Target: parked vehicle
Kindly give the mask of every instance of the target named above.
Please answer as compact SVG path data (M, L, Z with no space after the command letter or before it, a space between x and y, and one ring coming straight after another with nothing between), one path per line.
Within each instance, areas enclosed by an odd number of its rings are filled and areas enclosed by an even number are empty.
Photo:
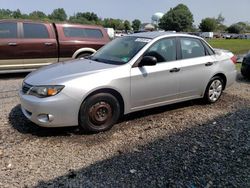
M115 30L112 28L105 28L106 31L110 38L110 39L114 39L115 37Z
M204 38L213 38L214 34L213 32L202 32L200 36Z
M88 131L95 132L104 131L110 129L117 121L121 115L141 110L198 98L202 98L209 103L215 103L220 97L223 90L233 84L236 78L235 57L231 52L217 49L215 51L206 41L199 37L184 34L161 32L147 32L134 34L118 38L109 43L87 59L82 59L50 65L28 75L24 80L20 95L22 110L25 116L36 124L46 127L56 127L80 125L84 129Z
M250 79L250 53L246 55L243 59L243 61L241 67L241 72L243 76L249 79Z
M20 20L0 20L0 73L13 72L29 71L48 64L71 58L79 58L93 53L105 44L110 41L108 36L104 28L97 26L70 24L65 24L49 23Z

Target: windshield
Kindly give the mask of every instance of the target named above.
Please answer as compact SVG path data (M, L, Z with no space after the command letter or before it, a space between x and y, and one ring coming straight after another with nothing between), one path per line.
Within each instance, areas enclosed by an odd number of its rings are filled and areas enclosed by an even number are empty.
M106 45L94 54L91 58L92 60L111 64L124 64L128 62L146 45L151 39L135 37L136 36L126 36L119 38L115 39Z

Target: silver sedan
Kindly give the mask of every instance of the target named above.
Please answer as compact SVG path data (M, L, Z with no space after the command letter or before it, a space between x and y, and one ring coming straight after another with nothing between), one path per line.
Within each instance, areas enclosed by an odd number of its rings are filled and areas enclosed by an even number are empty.
M236 74L235 64L236 58L232 53L224 50L214 49L205 41L201 38L184 34L161 32L149 32L143 33L135 34L118 38L107 44L93 55L88 58L58 63L42 68L28 75L24 80L22 88L19 93L21 101L22 111L26 117L36 124L44 127L81 126L84 130L92 132L98 132L108 130L116 123L120 116L126 114L137 111L193 99L202 98L209 103L215 103L220 97L223 90L235 82Z

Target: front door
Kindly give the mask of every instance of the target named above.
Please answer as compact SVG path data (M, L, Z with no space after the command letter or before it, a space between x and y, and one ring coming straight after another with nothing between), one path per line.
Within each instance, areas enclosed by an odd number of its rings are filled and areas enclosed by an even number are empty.
M0 22L0 72L2 71L11 70L22 69L23 67L22 53L21 50L19 34L18 30L19 26L17 22Z
M157 65L151 66L135 67L131 68L131 107L132 111L161 105L166 104L169 102L173 102L178 99L179 87L180 84L179 79L180 76L179 71L179 61L176 60L176 38L166 38L160 40L155 43L145 52L144 56L153 56L157 58Z

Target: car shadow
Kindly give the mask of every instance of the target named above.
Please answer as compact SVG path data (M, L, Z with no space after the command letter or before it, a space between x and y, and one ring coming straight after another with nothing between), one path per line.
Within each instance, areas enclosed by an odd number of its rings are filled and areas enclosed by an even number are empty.
M19 104L13 108L9 114L9 117L8 117L10 125L19 132L23 134L29 134L34 135L40 137L60 136L70 136L73 134L83 134L81 130L79 128L73 127L52 128L47 128L41 127L28 120L23 114L21 110L21 105Z
M28 120L23 114L21 110L21 105L19 104L13 108L9 114L8 119L11 126L19 132L23 134L29 134L40 137L66 136L79 135L94 135L96 134L87 133L82 130L79 126L72 127L68 127L48 128L41 127ZM189 108L193 106L210 106L209 104L205 104L202 99L192 100L163 106L131 113L126 115L122 116L116 125L110 130L101 134L103 139L108 139L110 135L114 134L117 130L122 129L127 129L126 121L127 122L145 118L153 115L159 115L163 113L171 112L176 110L180 110L184 108ZM224 93L222 98L217 103L211 105L217 105L218 103L218 108L220 108L220 103L224 103L232 97L238 97L236 96L232 96L226 93Z
M49 128L41 127L32 122L26 118L23 114L21 110L21 105L19 104L13 108L9 114L8 119L11 126L19 132L23 134L29 134L40 137L62 136L81 135L91 135L91 133L87 133L82 130L79 126L69 127L65 127ZM193 100L195 101L190 101L159 107L155 108L132 113L121 117L117 124L122 123L128 121L134 121L132 120L143 118L150 115L154 115L169 111L175 110L176 109L180 109L188 106L197 105L204 105L204 103L200 100ZM114 129L107 131L113 133Z
M0 79L4 80L5 78L6 80L10 79L17 78L15 79L24 78L29 74L29 72L25 72L23 73L8 73L0 74Z
M35 187L130 187L186 187L190 188L197 187L250 187L249 176L250 171L249 162L249 143L250 119L243 119L250 116L250 108L245 108L232 113L227 114L201 125L186 129L171 135L166 136L143 146L138 146L135 151L117 154L111 158L100 161L83 168L75 170L68 169L66 174L47 181L39 181ZM212 123L217 121L217 124Z
M238 73L236 78L236 82L241 83L245 83L250 84L250 79L243 77L241 73Z

